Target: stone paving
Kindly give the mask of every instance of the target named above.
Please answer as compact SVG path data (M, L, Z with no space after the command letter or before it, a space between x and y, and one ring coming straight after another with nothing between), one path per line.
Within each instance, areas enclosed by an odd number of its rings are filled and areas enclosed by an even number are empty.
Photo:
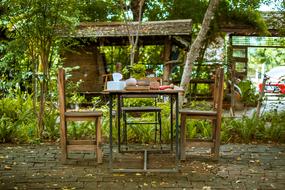
M63 189L122 189L126 190L131 189L198 189L206 190L219 189L246 189L250 190L257 189L285 189L285 145L259 144L252 144L248 145L242 144L229 144L221 146L221 156L220 160L215 162L209 158L196 154L197 150L191 149L188 153L188 158L186 162L181 163L181 172L175 173L111 173L108 169L108 160L105 156L103 164L97 165L90 161L82 162L75 164L64 165L59 161L60 155L60 150L58 145L54 144L28 145L16 145L0 144L0 190L13 189Z

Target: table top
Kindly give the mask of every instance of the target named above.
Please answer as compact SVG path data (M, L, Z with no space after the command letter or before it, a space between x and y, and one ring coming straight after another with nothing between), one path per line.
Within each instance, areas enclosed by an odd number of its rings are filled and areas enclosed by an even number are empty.
M178 87L174 87L174 89L157 90L105 90L101 93L106 94L176 94L180 92L184 92L183 88Z

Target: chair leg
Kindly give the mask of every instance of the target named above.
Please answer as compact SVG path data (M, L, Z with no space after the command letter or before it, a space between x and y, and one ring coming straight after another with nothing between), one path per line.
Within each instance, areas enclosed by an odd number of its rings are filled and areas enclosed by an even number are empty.
M214 149L215 147L214 154L214 158L217 159L219 158L220 142L220 138L221 126L221 119L218 118L215 123L216 127L214 128L216 129L215 134L215 140L214 145L215 143Z
M67 151L67 124L65 119L64 119L60 121L61 131L60 136L61 134L61 151L62 149L61 154L62 152L61 159L62 163L65 164L67 160L68 156Z
M213 148L212 146L211 149L211 154L215 154L216 139L216 134L217 130L216 132L217 128L216 123L216 119L212 119L214 120L211 120L212 132L212 137L211 137L214 144Z
M123 141L126 146L127 146L127 123L126 112L123 112L123 119L124 123L123 134Z
M155 143L156 145L157 137L157 130L158 132L157 127L158 117L158 113L156 112L154 112L155 116Z
M182 114L181 115L181 125L180 136L181 140L180 155L180 159L182 160L186 160L185 148L186 144L186 135L185 131L186 125L186 116Z
M103 153L101 145L102 145L101 140L101 117L97 117L96 120L96 151L97 163L102 163L103 161L102 162L103 158Z
M162 123L161 116L161 112L158 112L159 128L159 141L161 145L162 143Z

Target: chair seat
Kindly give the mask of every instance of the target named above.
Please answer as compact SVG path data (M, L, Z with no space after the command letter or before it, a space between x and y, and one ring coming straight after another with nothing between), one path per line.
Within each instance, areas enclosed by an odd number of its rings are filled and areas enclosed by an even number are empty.
M81 111L83 112L76 111L72 112L74 111L69 111L64 113L66 117L97 117L102 116L102 112L100 111Z
M127 112L160 112L162 109L160 107L146 106L144 107L123 107L122 108L121 107L122 111Z
M217 111L211 111L195 110L184 109L179 111L181 113L179 114L184 114L188 116L206 116L204 117L211 116L215 116L217 115Z

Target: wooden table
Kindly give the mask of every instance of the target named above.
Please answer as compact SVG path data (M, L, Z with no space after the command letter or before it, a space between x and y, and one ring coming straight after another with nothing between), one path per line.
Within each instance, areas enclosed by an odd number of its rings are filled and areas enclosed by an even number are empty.
M179 161L179 126L178 122L179 110L179 93L184 91L181 88L175 88L177 89L157 90L138 91L116 90L107 90L102 93L108 95L109 99L109 105L110 135L109 140L110 138L110 144L109 165L112 172L177 172L179 168L178 169ZM176 167L169 169L148 169L146 160L147 152L146 150L142 150L144 153L144 165L143 169L114 169L113 166L113 124L112 120L113 102L114 97L118 98L117 99L117 104L116 115L118 130L118 146L120 146L120 130L121 106L120 100L122 95L161 95L170 97L170 110L171 144L171 149L173 152L173 111L175 108L175 133L176 131L175 138L175 153ZM175 106L173 107L174 102L175 102ZM117 148L120 150L120 147Z

